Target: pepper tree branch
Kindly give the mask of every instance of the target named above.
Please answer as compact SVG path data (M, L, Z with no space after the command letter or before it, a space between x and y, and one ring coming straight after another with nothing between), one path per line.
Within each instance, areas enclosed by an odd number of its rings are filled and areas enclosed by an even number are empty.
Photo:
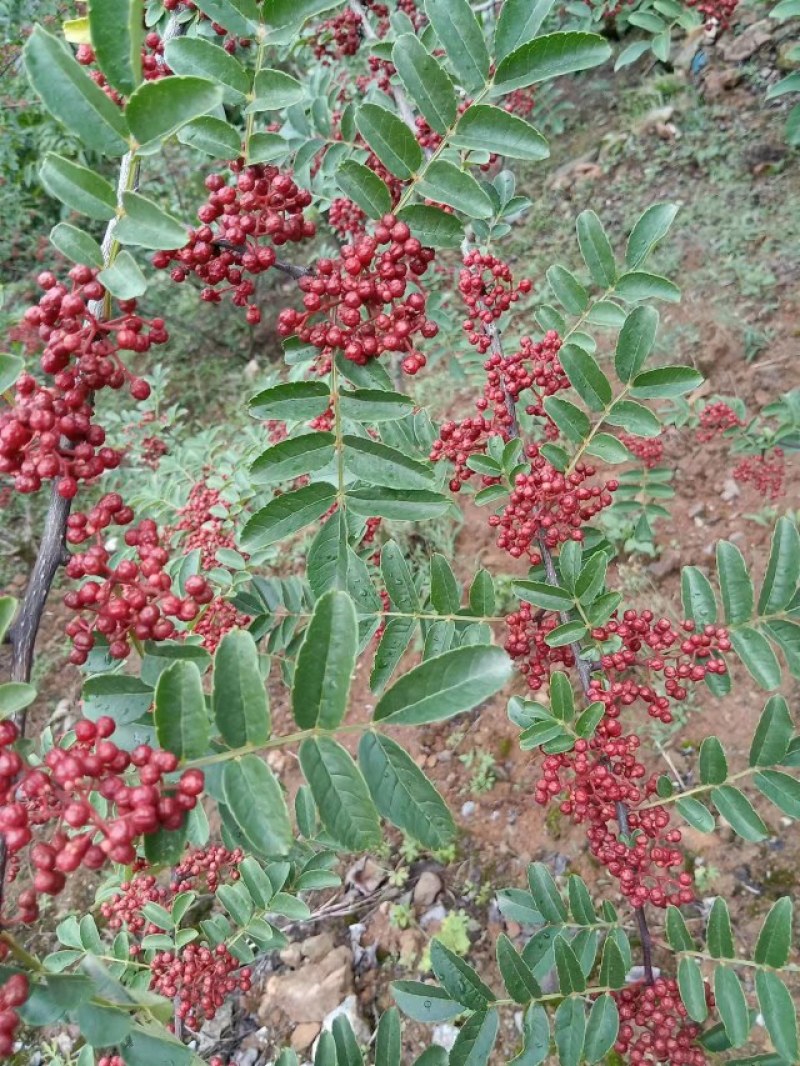
M634 910L642 947L643 967L647 983L652 984L654 980L652 960L653 941L647 920L644 906L637 906ZM586 698L591 700L590 687L591 667L589 662L582 656L579 642L570 642L569 647L573 655L583 692ZM547 584L558 587L558 580L552 555L541 530L537 536L538 545L545 571ZM505 403L511 419L510 436L522 440L517 418L515 400L505 389ZM628 836L630 832L629 813L626 804L618 801L615 805L615 813L621 834ZM490 338L492 353L504 358L500 332L494 320L486 329ZM569 621L568 612L558 612L562 624Z

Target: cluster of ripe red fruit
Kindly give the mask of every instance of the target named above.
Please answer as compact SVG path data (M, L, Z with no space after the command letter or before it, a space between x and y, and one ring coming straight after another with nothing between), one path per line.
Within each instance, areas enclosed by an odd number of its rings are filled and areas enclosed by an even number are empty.
M130 512L117 494L108 494L92 514L100 512L101 518L92 520L83 515L73 515L70 521L69 534L72 543L82 543L94 531L95 541L87 550L73 554L66 566L66 576L78 580L87 578L80 587L65 594L63 603L77 614L67 625L66 632L73 642L70 661L78 665L85 663L99 633L108 641L110 657L123 659L130 653L132 641L165 640L176 634L175 621L192 622L203 607L213 599L213 591L205 577L196 574L185 581L183 597L172 592L172 579L165 569L171 555L154 520L145 519L124 533L125 544L136 549L136 559L124 558L112 564L112 552L99 535L99 531L113 519L122 525Z
M311 203L311 194L299 188L292 178L274 166L262 164L247 166L238 161L230 163L230 170L236 181L229 183L229 175L222 173L211 174L204 181L210 197L197 213L202 225L190 231L187 242L181 249L155 252L152 261L155 268L166 269L172 264L171 277L175 282L183 282L192 275L205 284L200 295L203 301L218 303L228 292L234 305L246 308L247 321L253 325L260 321L261 313L257 304L249 302L255 291L254 278L273 267L276 261L275 248L312 237L316 231L314 223L304 218L303 212Z
M95 315L93 305L109 298L96 269L77 265L68 272L71 285L62 284L51 271L42 272L36 280L44 292L38 303L27 310L23 319L28 327L35 329L42 344L41 370L53 380L51 385L41 385L31 374L23 373L17 381L15 402L0 414L0 473L13 477L17 492L37 492L45 481L56 480L59 493L68 500L76 495L79 482L90 480L121 463L120 451L105 446L106 432L94 419L92 395L103 388L120 389L127 384L133 399L144 400L151 394L148 382L132 374L120 357L121 352L143 353L169 339L163 319L146 320L136 313L136 300L120 301L118 316L105 318Z
M373 234L342 248L339 258L317 260L315 274L299 278L305 310L283 309L278 316L278 331L283 337L295 336L318 349L321 357L318 369L325 373L334 352L341 351L348 360L363 365L386 352L397 352L404 356L401 364L404 372L414 375L425 363L425 356L414 346L415 335L428 339L437 335L439 326L425 315L426 295L419 287L409 293L409 286L424 274L434 258L434 252L412 236L408 224L387 213L375 228Z
M101 717L96 723L85 719L77 721L71 739L64 737L46 753L41 764L33 767L11 746L20 738L18 729L9 719L0 723L0 827L8 853L14 857L27 847L34 874L32 885L19 893L17 920L29 924L38 918L40 894L57 895L64 889L67 876L82 866L96 871L109 862L128 864L136 859L135 840L161 829L178 830L187 812L194 808L205 784L201 770L186 769L174 785L164 780L178 769L178 760L174 754L142 744L129 753L110 740L117 726L111 718ZM90 799L96 792L109 804L108 814L102 815Z

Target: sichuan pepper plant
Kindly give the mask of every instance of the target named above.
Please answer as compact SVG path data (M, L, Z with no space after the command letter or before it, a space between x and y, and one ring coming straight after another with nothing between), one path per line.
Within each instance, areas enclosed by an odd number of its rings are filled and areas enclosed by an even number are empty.
M22 316L30 356L1 358L0 473L13 492L51 494L38 554L23 601L2 600L13 675L0 689L3 878L0 1055L33 1041L28 1028L71 1026L80 1064L199 1063L195 1035L230 995L249 991L258 957L286 944L285 923L311 919L310 892L337 887L339 856L378 848L387 822L430 850L451 845L456 827L443 799L401 743L411 727L453 719L505 690L528 762L528 801L584 826L587 850L605 874L600 898L575 874L561 888L543 863L499 896L502 910L526 929L524 943L498 937L499 991L438 939L429 946L433 981L394 984L398 1010L418 1021L462 1020L453 1050L429 1048L417 1062L477 1066L493 1058L501 1011L525 1011L517 1064L600 1062L700 1064L731 1048L730 1062L797 1063L791 899L767 911L753 953L738 947L726 901L699 912L680 827L712 835L723 824L748 842L769 838L778 812L800 818L800 739L781 687L785 672L800 677L800 535L789 518L778 519L763 578L730 540L719 540L715 573L684 567L679 621L629 606L608 581L614 550L598 522L616 506L668 522L629 471L652 471L650 497L659 499L662 415L703 380L692 367L653 364L659 302L679 300L678 288L647 265L678 209L655 203L632 226L624 252L615 250L594 211L576 219L581 275L555 264L543 279L515 275L501 246L529 201L515 195L509 163L541 164L550 149L535 124L535 85L607 62L612 49L600 35L562 27L552 2L436 0L341 5L325 0L165 0L163 4L98 0L59 37L37 25L24 48L29 81L51 114L104 163L97 170L50 152L40 166L43 188L86 222L63 221L52 230L53 265L38 274L39 299ZM148 352L169 360L169 302L152 307L153 277L196 290L198 302L232 304L252 327L271 319L283 345L288 372L249 400L258 444L230 442L239 468L205 470L177 508L134 509L125 492L133 456L103 423L107 389L148 404ZM673 779L645 761L638 733L647 717L666 724L694 691L726 696L743 667L768 695L746 764L730 763L718 737L703 740L696 780ZM455 514L465 494L481 506L500 548L530 569L513 584L514 610L498 612L492 573L482 568L464 589L443 554L412 568L390 530ZM72 663L84 671L81 715L67 731L28 724L34 642L52 583L63 565ZM413 390L442 334L477 354L482 382L470 416L436 425ZM178 218L145 191L176 139L207 190L193 218ZM51 923L52 904L82 868L104 876L91 912ZM365 1060L347 1021L339 1018L315 1048L315 1066L355 1066ZM393 1007L382 1016L369 1057L382 1066L402 1063L401 1014ZM278 748L294 751L305 782L291 791L264 758ZM357 662L367 666L375 706L367 721L350 690ZM305 568L286 577L274 571L277 550L303 544ZM162 457L157 420L139 460L156 471ZM294 722L289 732L274 726L271 705L283 691ZM31 930L59 941L44 957L29 953ZM765 1035L747 1044L757 1013ZM553 302L533 299L546 281Z

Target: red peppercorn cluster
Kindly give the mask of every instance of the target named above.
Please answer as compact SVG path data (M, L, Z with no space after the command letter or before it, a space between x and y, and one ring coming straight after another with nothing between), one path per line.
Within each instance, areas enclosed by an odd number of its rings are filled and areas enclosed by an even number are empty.
M251 620L250 616L241 612L230 601L216 595L209 603L195 624L193 632L202 638L202 645L211 652L215 651L224 636L234 628L246 628Z
M516 475L515 485L501 514L489 516L489 524L498 529L497 545L517 559L527 553L534 566L542 561L537 537L541 533L548 548L552 549L569 540L581 541L583 537L581 526L604 508L611 505L613 492L619 487L614 478L598 485L586 485L598 473L593 466L579 462L571 473L563 473L555 469L540 453L538 444L526 447L526 454L530 461L529 472Z
M666 724L672 723L670 701L684 701L688 695L687 684L702 682L707 674L725 674L727 667L721 655L731 649L729 634L725 627L708 625L698 630L692 620L683 620L677 628L666 618L657 619L651 610L638 612L630 608L624 612L622 619L614 619L591 631L592 638L601 643L614 638L622 645L618 650L601 656L599 662L605 677L615 679L606 689L597 677L590 684L591 698L606 703L606 713L609 718L618 718L620 706L628 706L641 699L648 707L648 714ZM642 684L626 675L631 671L646 671L651 678L654 674L663 678L664 694L660 694L651 684Z
M355 55L359 49L363 38L363 20L361 16L348 7L335 15L320 22L307 40L315 57L325 63Z
M239 963L222 943L214 949L191 942L178 953L158 952L151 963L151 990L168 998L178 1000L177 1015L192 1030L199 1028L203 1020L210 1020L228 997L237 991L248 992L251 986L251 971L248 966L239 970Z
M98 1066L125 1066L124 1059L119 1055L113 1054L111 1055L103 1055L98 1061Z
M110 929L116 931L124 927L133 935L145 935L160 932L158 927L147 921L141 912L143 907L149 903L155 903L163 907L169 907L174 895L170 890L158 884L155 877L149 874L143 874L120 884L120 891L100 904L100 912L107 922Z
M687 0L688 6L696 8L706 19L706 23L709 28L717 26L723 29L729 27L734 13L738 5L738 0Z
M192 274L205 284L200 299L214 303L221 302L224 294L231 293L231 303L246 308L247 322L254 324L260 321L260 310L256 304L248 302L255 292L254 278L273 267L276 260L275 247L313 237L316 231L315 224L302 216L311 201L310 193L300 189L288 174L281 174L277 167L270 165L245 166L239 162L229 164L236 181L230 185L227 174L217 173L207 176L205 183L210 195L198 212L202 226L189 232L189 238L184 248L154 253L152 262L157 269L165 269L175 262L170 275L179 284Z
M429 459L433 461L448 460L454 467L449 485L451 492L459 492L463 484L474 476L474 471L466 465L471 455L485 454L489 438L492 434L492 423L481 414L458 422L449 421L441 424L439 436L433 443ZM482 475L481 480L484 487L498 483L499 479Z
M614 1050L633 1066L655 1066L662 1063L671 1066L706 1066L708 1059L702 1048L695 1043L701 1027L690 1020L682 1001L676 980L658 977L652 985L638 984L611 993L618 1005L620 1026ZM706 996L709 1006L713 1006L713 996L706 987Z
M569 645L551 648L546 643L546 637L560 622L555 615L548 617L527 602L522 602L518 610L508 615L505 620L508 631L504 647L533 691L538 691L547 681L554 666L560 664L570 667L575 665L574 653Z
M360 94L365 94L373 85L388 95L392 92L391 78L396 74L396 68L392 62L374 55L369 55L367 60L369 73L365 75L359 75L356 79L356 91Z
M251 47L252 41L248 38L238 38L234 35L230 35L225 27L215 22L206 14L198 11L197 5L191 0L162 0L164 9L169 12L175 12L182 9L191 13L198 13L200 21L209 22L214 33L218 36L225 38L223 46L228 53L232 54L240 47L245 49Z
M697 440L702 443L707 443L716 436L722 434L731 429L744 424L730 406L720 401L706 405L699 415L699 427L697 431Z
M214 511L226 506L223 502L220 491L209 487L204 478L192 486L187 501L178 511L179 520L176 525L169 530L170 535L186 533L181 542L182 550L186 553L198 549L201 553L201 569L208 570L219 565L215 554L221 548L235 549L235 538L231 528L226 528L226 519Z
M462 325L471 344L483 354L489 349L492 342L485 328L495 322L519 299L521 294L530 292L532 287L530 280L523 277L515 287L510 266L495 255L474 250L465 255L459 277L459 291L467 306L469 317Z
M184 891L187 887L204 888L211 893L215 892L220 883L239 880L240 876L238 867L245 857L241 847L230 850L219 844L213 844L201 849L192 849L172 871L172 888L174 892Z
M23 973L14 973L0 987L0 1057L11 1056L14 1048L14 1037L20 1021L17 1011L27 1000L30 991L28 979Z
M339 258L318 260L315 275L301 278L298 283L304 294L304 311L282 309L278 319L278 332L284 337L293 335L319 349L324 361L328 361L334 351L339 350L351 361L362 365L388 351L403 353L402 368L407 374L416 374L425 364L425 357L412 344L416 333L429 340L438 333L438 326L425 316L426 294L420 290L408 293L409 284L422 276L434 258L434 252L412 237L408 226L389 213L375 228L374 234L343 248Z
M53 380L52 385L41 385L27 372L18 378L14 403L0 414L0 473L13 476L16 490L25 493L39 491L44 481L57 479L58 492L67 499L75 496L79 481L90 480L120 464L120 452L105 446L106 431L94 421L92 394L103 388L119 389L127 384L134 399L144 400L150 395L150 385L130 372L118 354L123 351L142 353L169 340L163 319L145 320L136 313L136 300L121 301L117 318L97 319L90 306L108 295L97 277L97 271L85 266L74 266L69 273L71 287L61 283L49 270L40 274L36 281L45 292L36 305L25 311L25 324L37 331L42 348L40 367Z
M366 214L353 201L346 198L341 197L334 199L331 203L328 216L328 223L337 235L344 239L348 237L359 240L365 233Z
M579 824L588 824L587 839L591 853L618 882L621 891L635 908L649 903L662 908L670 904L678 906L693 901L692 876L683 870L684 855L677 846L681 839L681 831L669 828L670 816L663 806L636 809L655 794L655 778L641 786L647 770L635 756L641 740L635 735L616 735L602 722L591 740L578 739L570 752L544 757L533 797L542 807L557 800L560 812ZM620 805L625 805L629 837L621 840Z
M146 518L125 533L125 544L136 549L136 559L124 558L112 565L111 552L96 534L113 520L121 524L120 515L130 520L119 496L113 494L105 497L89 515L75 514L68 521L68 537L71 543L82 543L95 533L96 540L87 550L73 555L66 567L67 576L74 579L88 578L80 587L65 594L63 603L78 614L67 624L66 631L74 646L69 660L77 665L85 663L95 642L95 634L100 633L107 639L111 658L123 659L130 653L132 639L162 641L177 634L173 618L188 623L196 617L202 606L213 600L213 591L205 578L195 575L185 581L183 599L171 592L172 580L164 569L171 556L154 521Z
M776 447L768 454L749 456L742 459L733 470L733 478L741 483L750 483L763 496L773 501L777 500L784 495L785 463L784 450Z
M503 109L509 113L525 118L529 116L533 110L535 105L535 94L533 88L525 88L523 89L516 89L511 92L505 97L502 105Z
M81 719L74 727L74 740L66 746L55 745L37 766L30 766L12 746L19 738L18 728L8 720L0 723L0 828L8 853L13 856L29 847L29 859L34 872L32 886L18 894L18 920L26 924L37 920L39 895L58 895L65 886L66 876L82 866L95 871L110 861L129 865L136 857L134 842L140 835L180 827L187 812L195 807L204 784L202 771L185 770L175 787L168 789L163 777L177 770L178 759L171 753L142 745L128 753L109 740L117 727L111 718L101 717L96 723ZM91 793L98 793L112 808L102 817L91 801Z
M662 463L664 451L664 442L663 435L649 438L643 438L621 432L617 437L641 463L644 468L650 470Z
M141 65L143 80L157 80L173 73L164 60L164 44L158 33L150 31L145 36L141 52ZM114 103L120 106L124 105L124 97L108 83L107 78L101 70L96 67L88 73L92 79ZM96 55L90 44L79 44L75 57L79 64L89 67L96 63Z

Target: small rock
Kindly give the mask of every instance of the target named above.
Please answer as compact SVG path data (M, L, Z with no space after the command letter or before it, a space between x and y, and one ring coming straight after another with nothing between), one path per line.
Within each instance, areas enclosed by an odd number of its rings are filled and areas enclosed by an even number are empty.
M322 1022L325 1017L350 994L354 991L354 985L351 954L345 946L332 949L320 962L305 964L298 970L270 977L266 985L265 994L257 1010L257 1015L262 1024L267 1024L273 1011L277 1008L294 1023Z
M304 1051L310 1048L321 1032L321 1026L317 1023L304 1023L296 1026L291 1035L290 1040L291 1047L297 1051Z
M657 560L647 566L647 570L655 580L662 580L679 570L681 566L681 554L676 550L672 549L667 551Z
M772 40L773 32L775 28L767 18L754 23L738 36L722 42L717 46L724 61L730 63L741 63L748 59Z
M427 910L419 919L419 924L423 929L435 923L442 923L448 914L445 908L441 903L435 905Z
M461 811L461 815L466 818L471 816L475 813L476 809L476 803L472 801L466 801L462 806Z
M286 965L293 969L300 965L303 956L299 945L293 943L279 953L280 960Z
M710 101L718 100L740 83L742 79L742 72L737 68L712 69L708 71L703 80L703 93L706 99Z
M322 1023L322 1031L331 1031L333 1023L338 1017L345 1017L349 1023L359 1044L367 1044L372 1033L358 1011L358 1002L356 996L351 994L341 1003L326 1015Z
M375 892L387 879L387 872L370 858L364 858L353 864L347 872L345 880L347 884L353 887L363 896L368 896Z
M797 42L793 40L789 40L784 42L779 46L776 61L776 66L779 71L791 71L800 67L800 59L798 59Z
M442 889L443 885L441 878L432 871L426 870L421 875L414 888L413 895L413 901L415 905L426 908L431 906L435 901Z
M695 518L702 517L706 511L706 503L703 501L698 501L689 508L688 515L691 518Z
M729 478L724 481L722 492L720 493L721 497L724 502L731 502L737 498L740 494L740 490L738 485L735 480Z
M317 962L323 959L333 951L335 946L332 934L328 932L324 932L308 938L300 944L300 949L304 957L312 962Z
M443 1048L449 1052L453 1048L459 1032L458 1027L445 1023L437 1025L433 1028L431 1041L433 1045L437 1045Z

